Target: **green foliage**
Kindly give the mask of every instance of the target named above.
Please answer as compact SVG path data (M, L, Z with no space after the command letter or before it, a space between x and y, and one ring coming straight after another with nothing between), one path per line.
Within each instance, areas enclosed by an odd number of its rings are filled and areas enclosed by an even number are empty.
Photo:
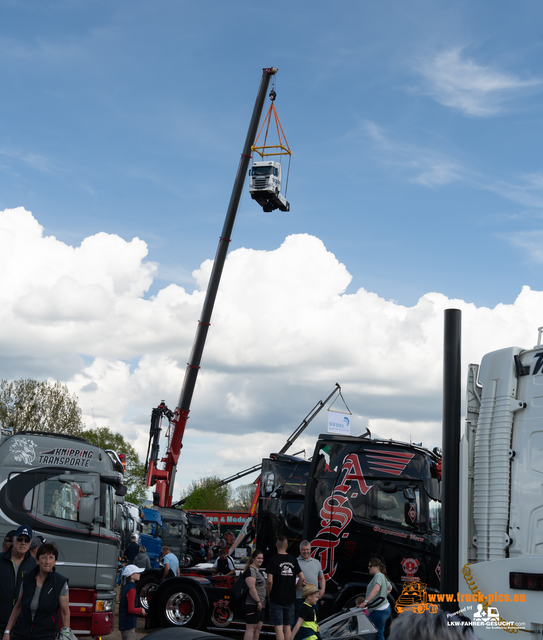
M123 452L126 456L126 469L123 482L127 487L128 491L125 497L125 501L140 505L147 498L146 491L145 466L140 461L136 451L124 438L120 433L116 433L105 427L84 430L80 435L90 442L104 449L109 449L113 450L118 454Z
M184 505L184 509L189 510L224 510L228 509L231 498L231 488L227 485L219 486L222 480L217 476L203 477L201 480L192 482L181 497L186 497L186 501Z
M24 430L41 431L79 436L84 426L81 419L82 412L78 405L77 396L71 394L66 386L58 381L54 383L48 382L38 382L32 379L22 379L11 381L3 379L0 383L0 429L13 429L14 434Z
M249 511L250 509L256 488L256 484L248 484L242 485L233 490L233 496L231 509L239 511Z

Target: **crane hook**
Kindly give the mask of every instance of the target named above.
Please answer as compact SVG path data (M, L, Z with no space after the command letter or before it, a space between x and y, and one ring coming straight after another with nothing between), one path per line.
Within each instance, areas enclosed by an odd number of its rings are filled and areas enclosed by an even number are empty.
M269 95L269 97L272 102L274 101L276 97L276 93L274 89L272 89Z

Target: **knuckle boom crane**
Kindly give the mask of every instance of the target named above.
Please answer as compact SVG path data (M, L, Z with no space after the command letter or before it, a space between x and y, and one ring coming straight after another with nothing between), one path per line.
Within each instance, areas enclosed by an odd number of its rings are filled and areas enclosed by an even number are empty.
M229 204L201 314L198 324L177 407L173 412L163 402L152 411L151 424L146 466L147 486L155 487L153 494L153 502L156 506L171 507L176 469L182 446L182 442L194 390L213 309L220 281L243 188L264 103L270 80L277 72L276 67L264 68L261 81L238 168ZM159 441L162 418L168 419L167 445L164 457L159 461Z

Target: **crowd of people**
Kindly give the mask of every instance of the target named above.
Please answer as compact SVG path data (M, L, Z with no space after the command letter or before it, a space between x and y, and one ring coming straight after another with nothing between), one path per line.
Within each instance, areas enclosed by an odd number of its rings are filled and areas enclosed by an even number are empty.
M60 554L55 544L33 534L29 526L23 525L5 535L0 556L0 629L2 640L54 640L59 637L71 640L69 600L68 580L54 569ZM281 536L276 541L277 553L271 556L263 575L264 553L257 549L252 553L241 576L247 586L242 604L246 625L244 640L258 640L267 607L277 640L320 640L317 612L325 591L325 581L320 562L311 557L311 544L305 539L300 545L300 554L297 558L288 553L288 540ZM122 574L124 582L120 595L118 625L123 640L135 640L137 616L147 614L139 604L136 584L143 572L152 568L145 547L138 545L134 536L126 551ZM453 640L461 635L466 640L477 638L469 625L452 626L450 617L440 610L436 613L402 613L390 625L389 640ZM382 559L372 557L367 568L371 578L364 597L356 598L356 606L364 609L377 632L376 640L384 640L385 626L391 615L391 608L387 598L392 588ZM179 561L169 548L163 546L163 567L158 581L180 575ZM213 567L217 575L234 576L237 570L231 557L222 549Z
M277 553L271 556L266 568L267 576L265 580L260 571L264 561L264 554L257 549L248 561L242 576L246 583L248 590L242 604L245 616L246 628L244 640L257 640L264 621L264 612L268 603L270 624L274 627L277 640L321 640L317 618L317 610L325 592L325 580L320 562L311 556L311 543L305 539L300 545L300 556L296 558L287 552L288 540L280 536L276 543ZM475 640L476 636L469 624L457 624L459 618L438 610L437 614L406 612L399 615L390 626L388 640ZM368 571L371 577L364 596L357 597L355 606L364 609L370 621L376 629L376 640L384 640L385 628L392 612L388 597L392 589L384 564L381 559L374 557L369 560Z

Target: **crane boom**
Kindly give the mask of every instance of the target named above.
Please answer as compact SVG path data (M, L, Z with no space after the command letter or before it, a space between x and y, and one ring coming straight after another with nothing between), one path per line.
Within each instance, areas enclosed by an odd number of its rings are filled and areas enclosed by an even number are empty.
M149 459L147 466L147 486L157 485L153 495L153 502L159 506L171 507L176 468L182 446L182 442L194 390L213 309L240 200L251 157L251 148L255 139L271 77L278 71L275 67L264 68L245 142L243 148L222 232L220 238L202 310L185 375L178 403L170 423L171 435L165 455L162 459L164 469L157 469L157 460ZM151 434L150 439L154 440L157 435Z

